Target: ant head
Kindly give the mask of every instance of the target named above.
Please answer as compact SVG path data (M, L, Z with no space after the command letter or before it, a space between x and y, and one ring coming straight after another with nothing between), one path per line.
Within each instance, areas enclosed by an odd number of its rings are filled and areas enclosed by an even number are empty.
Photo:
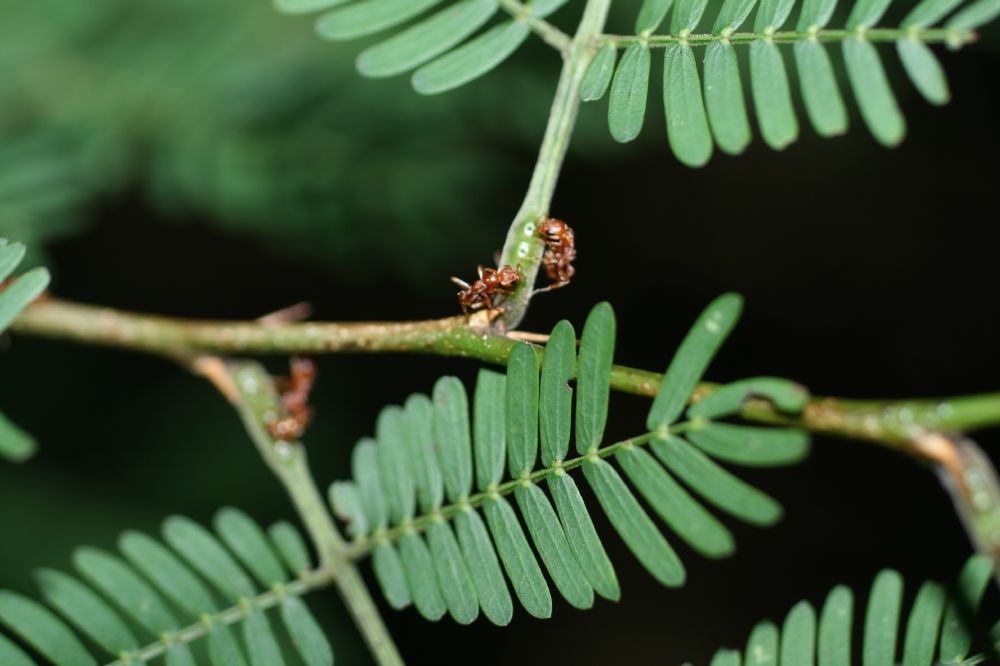
M563 235L568 227L568 225L562 220L554 218L549 218L541 225L540 230L541 234L551 239L556 239Z
M497 271L497 279L502 286L508 287L517 283L521 278L521 274L520 265L516 269L508 265L500 267Z

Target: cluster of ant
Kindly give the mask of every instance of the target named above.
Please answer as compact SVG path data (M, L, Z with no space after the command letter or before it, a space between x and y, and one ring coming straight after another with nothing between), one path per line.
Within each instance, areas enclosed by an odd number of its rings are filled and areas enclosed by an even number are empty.
M309 405L309 396L315 382L317 372L315 363L307 358L296 357L291 360L291 375L287 378L280 378L276 381L281 392L280 399L282 414L267 423L267 428L274 439L285 441L295 441L302 437L312 417L312 411Z
M478 270L479 279L470 284L456 277L450 279L461 288L457 298L465 314L485 308L489 311L498 309L493 300L497 295L508 295L513 293L513 289L523 277L520 266L503 265L496 269L489 268L479 265ZM536 233L546 245L542 263L552 283L546 290L558 288L568 285L575 271L572 263L576 256L574 232L565 221L548 217L539 227Z

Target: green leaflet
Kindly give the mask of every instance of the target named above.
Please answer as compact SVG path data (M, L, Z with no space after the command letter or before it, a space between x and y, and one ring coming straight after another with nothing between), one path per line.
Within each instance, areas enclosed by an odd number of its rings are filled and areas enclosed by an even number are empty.
M443 0L363 0L349 6L326 13L317 20L316 27L318 34L325 39L334 40L347 40L365 36L402 24L441 2Z
M410 463L415 472L417 490L422 511L428 512L440 506L443 501L443 484L440 467L434 450L432 429L433 407L429 398L421 394L414 394L407 399L405 408L410 455Z
M755 108L762 136L767 144L775 150L782 150L798 138L798 124L792 104L788 80L781 53L777 45L770 41L756 40L750 45L750 60L751 86Z
M582 456L601 444L607 418L611 368L613 363L616 328L614 313L609 303L603 302L592 308L585 324L580 344L576 404L576 449Z
M510 476L515 479L527 475L534 467L538 450L539 371L537 356L532 346L523 343L514 347L508 359L506 390L506 437Z
M636 19L635 28L635 33L640 35L644 33L652 33L660 26L667 12L673 3L673 0L644 0Z
M987 586L993 574L993 562L984 556L978 555L968 559L961 572L955 587L954 596L949 602L945 610L941 636L940 661L947 663L956 663L967 657L971 647L972 637L970 631L969 615L974 616L980 605Z
M800 412L808 405L809 393L805 388L793 381L771 377L756 377L735 382L722 386L690 408L688 412L688 417L700 416L711 419L737 414L745 402L751 398L761 398L770 401L779 411L795 414Z
M775 524L782 517L782 508L775 500L729 473L681 438L670 436L667 441L654 440L651 445L654 452L664 465L702 497L722 510L751 524L766 526Z
M247 662L238 644L237 639L230 626L215 624L207 636L208 646L208 654L213 665L224 664L228 666L246 666Z
M473 33L494 15L498 7L496 0L463 0L410 27L398 34L363 51L357 59L357 68L363 76L378 78L396 75L414 68L449 50Z
M272 0L277 11L289 14L303 14L333 7L352 0Z
M573 394L571 383L576 375L576 339L573 326L565 319L555 326L545 347L541 376L539 402L540 437L541 441L541 462L546 467L551 467L555 460L563 460L567 455L571 433L572 402Z
M850 666L851 644L851 628L853 617L853 594L850 589L844 586L837 586L831 590L826 599L820 615L818 634L818 666Z
M411 602L410 586L408 586L407 579L399 554L391 543L381 543L374 547L372 554L374 573L383 593L391 607L398 610L407 607ZM404 547L401 539L400 546Z
M948 22L947 27L951 29L960 30L974 30L996 18L1000 13L1000 0L978 0L958 13Z
M807 115L815 131L821 136L827 138L846 133L848 126L847 111L837 83L828 53L825 46L814 40L800 40L795 43L794 48L795 63L799 73L799 80Z
M874 26L881 18L890 4L891 0L858 0L854 5L846 23L847 30L855 30L859 28L866 28Z
M129 615L153 635L157 636L166 631L174 631L181 627L160 596L128 566L117 557L92 547L80 547L73 553L73 561L75 568L93 585L116 603L120 609Z
M863 649L863 666L892 666L895 662L896 640L902 599L903 583L901 576L897 572L890 570L883 570L876 578L872 588L866 612Z
M568 544L564 531L558 520L556 513L545 494L537 485L529 483L516 488L515 495L534 545L547 569L552 580L565 599L576 608L587 609L593 606L593 589L582 572Z
M96 663L69 628L45 607L26 597L9 591L0 591L0 623L7 627L49 660L58 666L96 666Z
M632 446L620 449L616 454L616 459L628 478L662 519L686 542L698 552L708 557L718 558L730 555L735 551L734 537L727 528L687 493L663 468L651 455L640 447Z
M856 99L867 126L877 140L884 145L891 147L899 144L905 135L906 125L890 86L875 46L866 40L855 38L849 38L843 42L842 47L848 76Z
M391 523L396 525L413 516L415 509L415 490L413 478L410 472L410 458L403 410L395 405L382 409L378 416L376 427L376 459L379 477L387 504Z
M2 634L0 634L0 662L8 666L35 666L34 662L19 648Z
M298 653L306 666L331 666L334 662L334 657L332 649L321 628L304 603L298 597L288 596L281 602L281 615L283 623Z
M29 271L18 278L4 290L0 292L0 332L6 330L13 320L45 290L51 280L48 270L42 266Z
M337 481L332 483L329 489L329 503L335 515L347 524L347 531L350 536L355 537L367 535L369 530L366 514L362 509L361 501L356 484L350 481Z
M236 601L243 597L250 597L254 595L253 584L215 537L202 526L183 516L171 516L164 523L162 531L165 541L186 559L188 563L227 596L231 600Z
M663 96L669 142L673 152L682 163L692 167L700 167L708 162L712 153L713 145L702 99L701 85L692 49L685 43L671 43L664 48Z
M0 281L6 280L23 259L26 253L26 247L20 243L13 243L9 244L5 238L0 237Z
M419 93L426 95L437 94L451 90L482 76L501 64L522 45L530 34L530 26L524 21L508 21L494 27L465 44L422 67L415 72L412 78L413 87Z
M474 585L454 535L449 524L443 520L437 520L430 525L427 531L427 537L439 584L446 604L453 619L460 624L471 624L478 616L479 606Z
M794 0L761 0L760 4L758 7L754 25L754 31L758 33L764 33L768 28L779 29L786 21L794 5Z
M399 540L399 550L407 583L415 606L419 613L428 620L437 621L448 611L438 586L437 577L431 557L426 545L419 534L404 534Z
M597 534L588 511L573 479L564 472L555 474L549 477L547 483L554 500L569 545L587 579L598 594L615 602L620 598L620 588L612 565Z
M510 623L513 612L513 605L500 568L500 564L485 525L477 512L471 509L457 513L455 520L455 529L461 549L474 584L481 608L488 619L498 626L504 626Z
M216 531L229 548L264 588L269 589L276 584L283 583L288 580L285 570L271 547L265 534L258 524L243 512L230 506L222 509L216 514L214 524Z
M742 152L749 143L751 138L750 127L745 105L737 58L735 50L728 41L717 40L710 43L706 48L704 64L704 93L707 115L716 143L723 152L734 155Z
M721 34L727 28L734 31L742 25L756 4L757 0L725 0L720 10L713 27L712 32L716 34Z
M279 553L290 572L297 577L311 567L311 559L308 548L301 534L292 524L285 521L277 521L268 530L268 535L272 543Z
M0 411L0 456L14 462L21 462L31 457L37 449L37 442L32 436L18 427Z
M522 605L531 616L544 619L551 616L552 608L551 596L543 575L512 508L505 498L498 497L485 503L484 509L488 525L504 568Z
M213 613L218 610L212 596L200 580L169 550L157 541L145 534L134 531L127 531L119 538L118 545L119 549L136 569L148 578L161 593L183 610L192 618L196 618L205 613Z
M818 30L824 27L829 23L837 4L837 0L805 0L802 7L797 26L797 30L804 33L814 26Z
M474 409L473 424L474 430L475 466L478 490L485 491L493 484L498 484L503 478L506 444L506 375L487 369L480 369L474 395Z
M738 294L727 293L714 300L702 313L682 342L665 373L660 387L647 418L647 428L652 431L663 425L669 425L677 420L711 360L738 320L742 307L742 299Z
M906 16L901 23L901 28L910 28L914 27L921 28L929 27L935 24L960 5L963 0L921 0Z
M443 377L436 382L433 393L432 433L439 452L438 459L442 468L444 484L450 501L454 502L468 495L472 487L472 465L467 396L463 384L456 377Z
M165 660L165 666L197 666L193 656L190 650L186 645L181 644L172 646L167 649Z
M644 121L649 83L651 56L649 47L639 43L633 43L626 50L619 63L612 81L608 114L610 132L615 140L622 143L632 141L638 136Z
M816 619L815 612L808 602L802 601L795 605L787 615L782 630L779 664L802 666L813 666L814 661L816 634Z
M272 630L271 623L263 612L259 610L253 610L246 617L242 625L243 635L252 666L284 666L281 650Z
M694 31L700 21L706 6L708 0L678 0L672 16L671 29L671 34L679 34L686 30L689 31Z
M680 560L617 473L607 462L598 458L586 462L583 466L585 476L612 524L628 547L650 573L663 584L670 587L682 586L685 580L685 570Z
M745 466L762 467L791 465L801 461L809 454L809 436L805 431L789 428L774 428L736 425L724 423L712 423L705 428L693 429L687 433L687 439L704 451L717 459Z
M920 589L907 623L902 666L931 666L940 630L946 596L944 588L937 583L925 582Z
M741 656L739 652L735 650L729 650L721 649L716 652L711 661L709 666L741 666Z
M369 530L374 531L385 528L387 524L386 509L386 501L384 496L378 471L376 444L372 439L364 438L355 446L352 456L352 470L357 488L357 498L360 502L363 513Z
M600 100L604 96L611 81L617 57L617 48L612 44L606 44L597 53L594 58L588 66L580 85L580 99L585 102Z
M916 39L906 38L897 41L897 51L906 71L914 85L927 101L933 104L940 105L946 104L950 99L950 92L944 71L936 57L928 46Z
M744 662L745 666L776 666L778 662L779 640L778 629L773 623L765 621L756 625L752 631L747 643Z
M52 569L41 569L35 573L35 578L46 601L108 653L114 655L139 648L138 644L131 632L115 611L108 606L105 601L84 585L72 577Z

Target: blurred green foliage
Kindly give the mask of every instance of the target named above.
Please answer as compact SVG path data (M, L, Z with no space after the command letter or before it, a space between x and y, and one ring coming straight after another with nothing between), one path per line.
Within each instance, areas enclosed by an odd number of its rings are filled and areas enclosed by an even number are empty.
M491 143L523 142L531 152L541 132L558 62L539 45L491 83L433 100L414 95L406 80L365 82L353 72L358 45L339 47L315 38L310 19L279 16L267 2L161 0L139 3L117 0L83 4L73 0L42 0L0 5L4 39L0 41L0 233L38 249L93 222L100 203L130 197L165 219L209 221L235 233L261 235L336 266L360 255L366 260L349 262L351 274L394 266L407 273L430 271L450 249L436 240L441 236L468 233L468 210L475 205L476 225L489 224L491 243L497 245L517 201L497 201L496 181L512 171L509 153L490 150Z

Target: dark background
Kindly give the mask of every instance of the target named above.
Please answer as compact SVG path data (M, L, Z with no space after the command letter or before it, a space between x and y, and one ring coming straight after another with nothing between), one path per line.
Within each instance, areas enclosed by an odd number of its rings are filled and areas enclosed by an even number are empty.
M29 151L0 153L0 187L33 168L70 169L31 194L44 201L69 188L65 202L38 210L9 196L0 207L0 234L29 241L55 275L53 290L61 297L163 314L248 319L305 299L323 321L443 317L457 311L449 275L468 275L499 248L530 174L559 63L543 48L532 44L495 74L451 95L425 100L408 91L406 81L367 82L349 73L357 45L333 46L312 38L309 22L222 2L205 12L253 15L240 38L183 31L202 21L227 30L211 17L177 17L177 32L158 30L160 50L139 88L116 87L140 58L106 55L101 35L128 41L129 30L160 28L158 21L115 5L63 37L51 26L34 26L48 40L30 80L54 98L0 86L4 146L41 134ZM890 49L882 51L910 126L905 144L892 151L875 144L853 108L849 136L824 142L803 122L800 141L779 154L756 140L743 157L717 156L701 171L682 167L668 153L656 71L643 137L632 146L615 145L604 128L606 103L585 106L552 211L575 227L580 254L572 287L536 299L523 328L544 331L564 317L579 325L600 299L613 303L619 320L618 363L661 370L700 308L722 291L737 290L748 298L743 321L709 373L717 381L762 374L793 377L820 394L861 398L935 396L998 390L995 197L999 127L987 91L997 83L998 41L988 33L982 44L943 57L955 100L944 108L931 108L912 90ZM856 442L817 438L810 460L792 469L739 473L782 501L788 515L775 529L761 530L726 521L737 536L738 557L710 563L674 540L689 570L684 590L663 590L641 569L610 529L601 530L622 584L623 600L578 612L557 598L551 621L532 620L519 608L510 627L499 630L481 619L470 628L382 609L404 657L414 663L548 663L706 663L718 645L741 646L754 622L767 616L778 621L799 598L820 604L829 588L843 581L862 591L880 567L897 567L909 580L953 578L970 547L933 472L890 451ZM159 359L15 336L0 357L0 405L43 444L39 455L24 466L0 465L0 586L27 591L33 566L67 567L74 545L110 546L125 527L156 531L163 516L180 512L207 524L218 506L237 505L265 523L293 516L282 492L249 445L235 415L211 387ZM474 362L415 356L340 356L321 358L315 422L305 441L320 486L347 475L351 444L372 432L376 413L451 372L472 383ZM335 592L311 596L343 664L369 659ZM614 395L608 438L626 437L640 429L649 401ZM58 71L93 68L90 86L57 78ZM211 66L229 62L249 83L242 89ZM195 51L213 40L215 62L182 53L185 38ZM4 8L29 27L45 13ZM5 67L26 61L28 51L7 48ZM977 437L988 452L1000 442L994 430ZM274 54L250 37L266 33ZM570 26L572 9L558 14Z

